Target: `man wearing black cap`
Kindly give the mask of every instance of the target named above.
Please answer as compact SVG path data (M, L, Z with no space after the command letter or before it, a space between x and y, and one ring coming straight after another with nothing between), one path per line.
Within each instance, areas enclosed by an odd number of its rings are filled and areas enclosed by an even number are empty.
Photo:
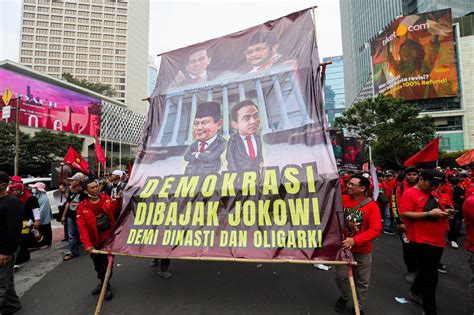
M221 156L225 149L226 141L219 133L223 124L219 102L205 102L198 105L192 128L193 136L196 140L189 148L184 157L188 164L185 170L185 174L203 174L216 173L220 171L222 165L221 160Z
M406 190L415 186L418 181L418 170L415 166L410 166L405 169L404 176L404 180L394 188L392 196L392 213L398 227L399 236L402 244L403 259L407 269L407 274L405 277L405 281L412 284L415 280L417 271L417 267L415 257L415 252L413 247L406 236L407 230L406 224L401 220L398 208L400 199Z
M0 171L0 314L7 314L14 313L21 308L21 304L14 287L14 264L20 239L22 227L22 217L23 207L18 198L8 195L7 191L7 187L10 180L8 174Z
M258 108L251 100L243 100L232 108L231 113L232 122L231 123L232 127L238 131L230 138L228 143L226 157L228 163L227 168L232 171L259 170L262 166L263 162L262 143L260 136L258 132L260 127L260 120Z
M448 229L448 218L452 217L455 212L451 209L446 209L439 199L436 189L439 185L445 183L446 179L444 174L435 170L425 170L420 174L418 183L412 188L406 190L401 198L399 205L399 211L402 219L408 221L407 228L407 236L409 241L413 244L415 256L418 268L418 272L409 293L410 298L416 302L422 304L424 313L428 315L436 314L436 290L438 279L438 267L443 251L446 246L445 236Z

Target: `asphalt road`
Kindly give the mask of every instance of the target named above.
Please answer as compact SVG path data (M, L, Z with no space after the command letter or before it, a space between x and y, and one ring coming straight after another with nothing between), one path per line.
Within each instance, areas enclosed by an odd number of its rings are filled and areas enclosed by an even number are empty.
M332 271L321 271L310 265L278 264L265 264L259 268L255 263L172 261L170 270L174 273L173 279L165 280L157 276L158 269L149 267L149 259L125 257L116 257L114 264L114 273L111 281L114 294L113 300L104 302L103 314L310 314L337 314L331 309L338 295ZM79 258L59 263L62 249L57 245L49 250L49 265L56 268L44 268L44 276L21 297L23 308L18 314L93 314L97 301L97 296L91 296L90 291L98 284L91 259L84 254ZM398 237L383 235L374 243L374 252L371 284L365 310L367 314L422 314L421 307L414 303L399 304L394 297L408 297L409 284L404 282L405 271L401 256L401 246ZM448 275L441 274L437 292L438 314L465 314L467 288L470 277L465 250L446 248L442 260L448 267ZM28 268L22 268L17 274L17 278L25 277L36 268L41 268L41 261L36 261L35 255Z

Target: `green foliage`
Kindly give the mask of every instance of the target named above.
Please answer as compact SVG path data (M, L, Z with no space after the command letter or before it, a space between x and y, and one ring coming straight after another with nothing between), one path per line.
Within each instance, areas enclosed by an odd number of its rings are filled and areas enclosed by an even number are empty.
M109 97L113 97L115 95L115 91L112 87L112 86L107 84L97 83L90 82L84 79L80 80L76 78L75 78L69 73L62 73L61 78L62 76L62 79L74 84L85 88L98 93Z
M70 145L72 145L76 151L80 152L82 147L82 139L74 135L69 135L62 132L58 133L52 132L48 130L41 130L37 132L32 137L20 131L20 147L19 174L44 175L50 173L51 166L51 162L56 161L61 161L64 157ZM0 169L5 170L10 174L13 174L13 170L15 153L15 127L14 123L7 124L4 122L0 122L0 133L3 135L0 138L0 156L4 157L0 161Z
M364 100L353 105L344 112L342 117L336 117L335 126L345 128L370 142L372 146L372 155L375 163L385 168L392 168L396 169L401 168L404 161L418 151L430 141L434 138L435 129L430 116L418 117L420 111L418 105L411 103L407 103L402 100L379 95L377 98Z

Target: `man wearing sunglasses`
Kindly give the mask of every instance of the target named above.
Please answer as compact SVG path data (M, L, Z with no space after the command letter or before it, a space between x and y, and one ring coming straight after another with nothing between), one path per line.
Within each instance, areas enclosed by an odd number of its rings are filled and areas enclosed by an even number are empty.
M400 215L407 227L407 237L414 249L415 257L418 268L418 272L409 293L410 298L416 302L422 304L424 313L428 315L436 314L436 290L438 279L438 268L444 248L446 244L445 236L448 229L448 219L453 217L454 210L446 208L441 201L439 196L436 192L436 188L447 181L444 174L435 170L426 170L420 173L418 183L413 187L405 191L400 200L399 205L399 211Z

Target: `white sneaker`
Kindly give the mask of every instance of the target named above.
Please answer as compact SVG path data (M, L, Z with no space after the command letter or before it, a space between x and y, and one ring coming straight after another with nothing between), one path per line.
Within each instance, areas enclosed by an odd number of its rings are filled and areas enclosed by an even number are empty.
M452 241L451 242L451 247L454 249L458 249L459 247L460 246L456 243L458 242Z

